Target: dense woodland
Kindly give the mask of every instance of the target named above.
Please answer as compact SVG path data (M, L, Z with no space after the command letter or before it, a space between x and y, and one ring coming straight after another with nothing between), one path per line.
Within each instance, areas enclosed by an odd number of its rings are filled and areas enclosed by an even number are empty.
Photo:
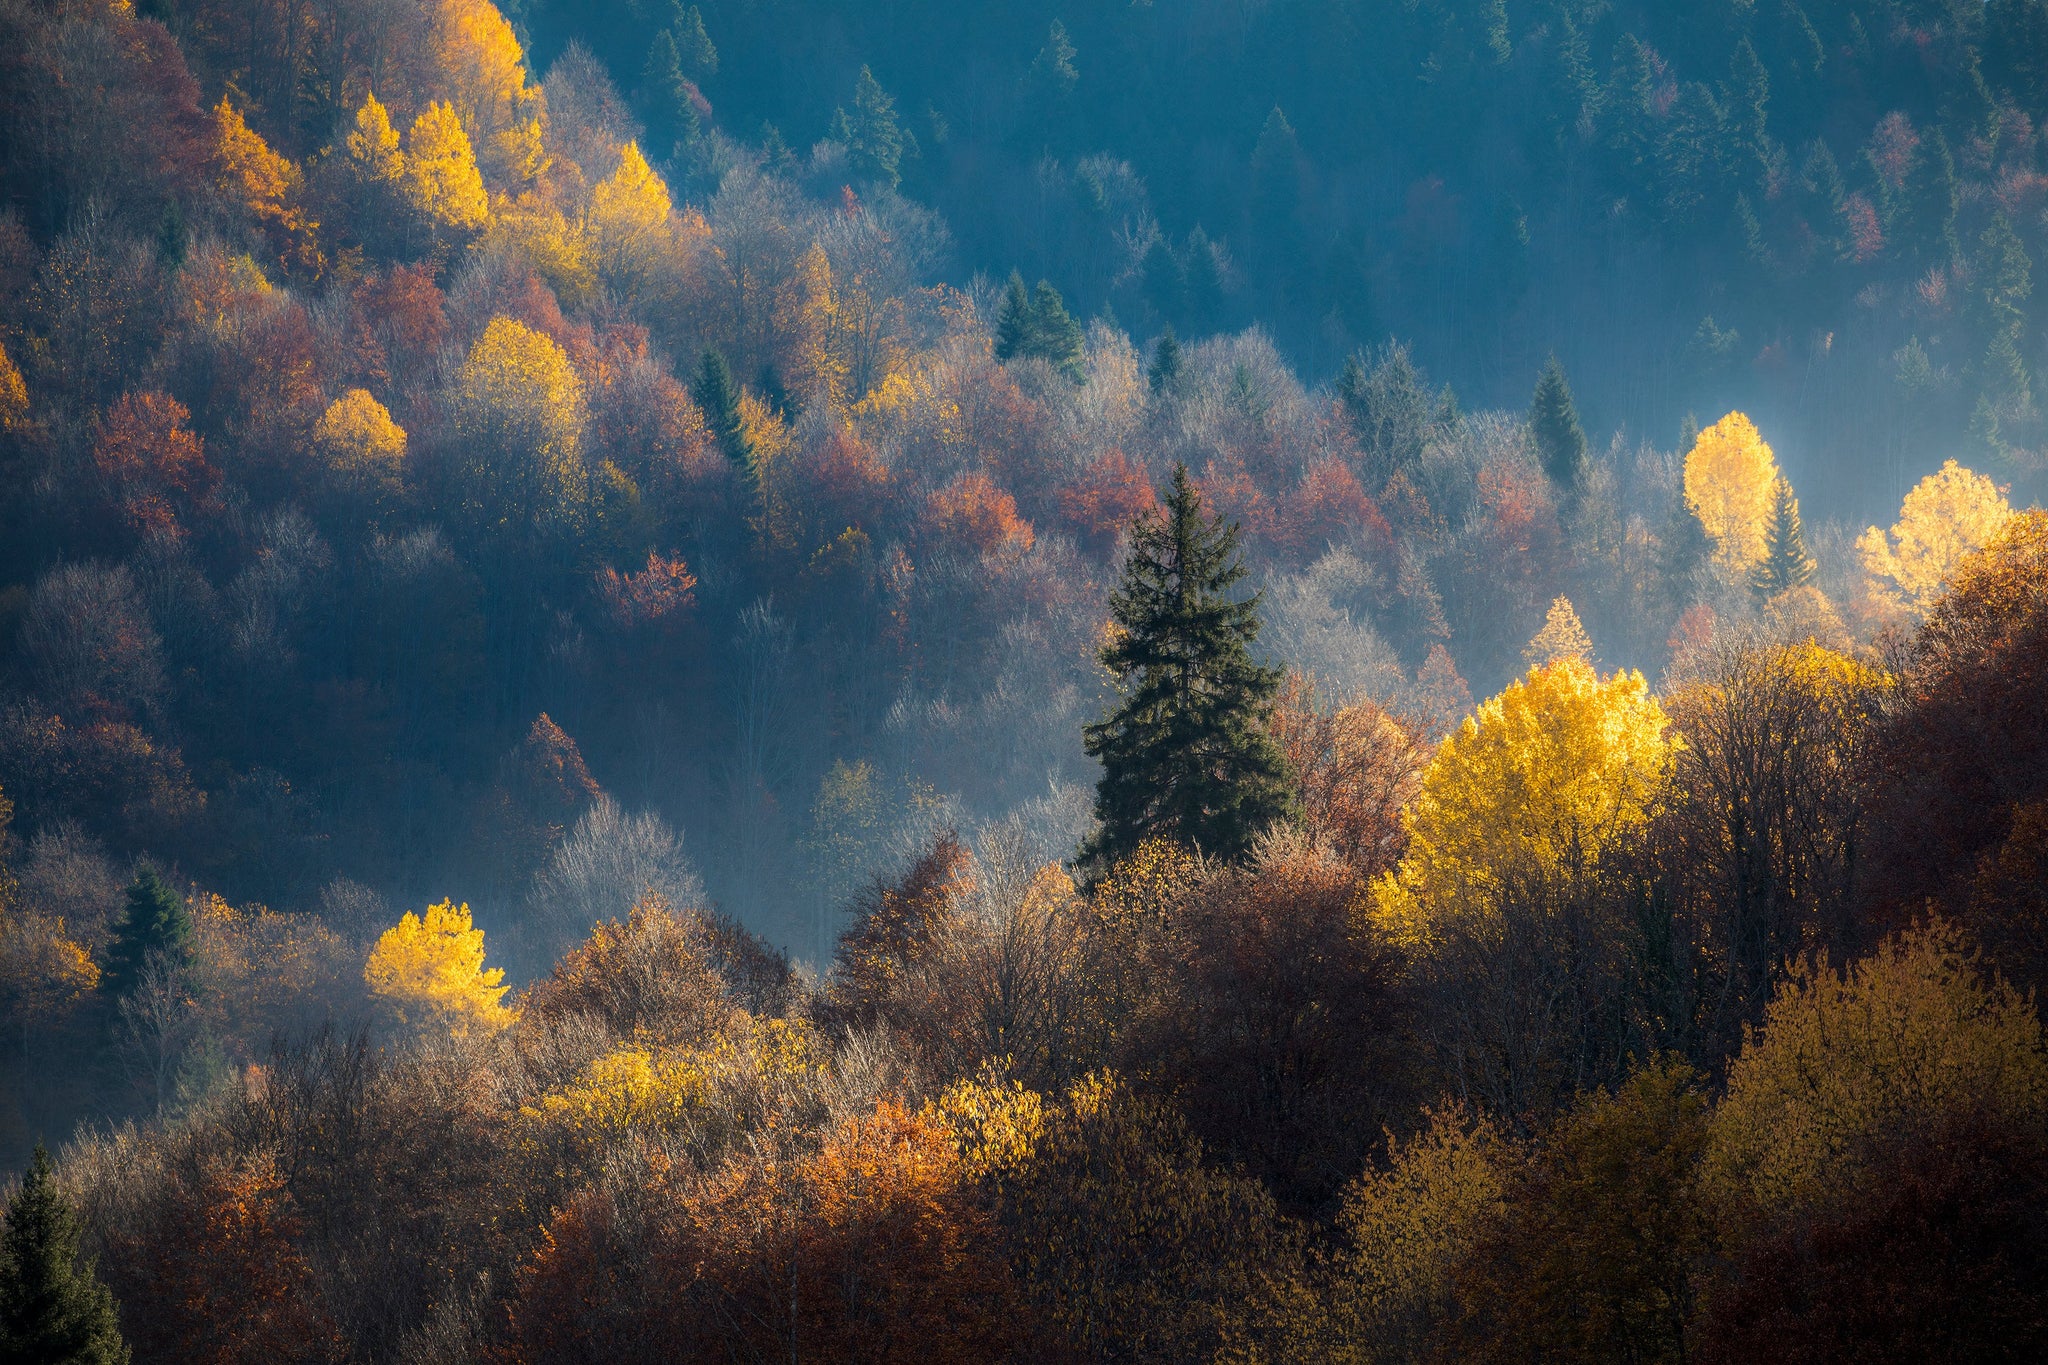
M2048 342L2031 276L2048 230L2048 19L2044 0L1409 1L1097 6L529 0L0 0L0 1169L0 1361L1282 1360L2023 1361L2048 1354L2048 512L2048 429L2031 387Z

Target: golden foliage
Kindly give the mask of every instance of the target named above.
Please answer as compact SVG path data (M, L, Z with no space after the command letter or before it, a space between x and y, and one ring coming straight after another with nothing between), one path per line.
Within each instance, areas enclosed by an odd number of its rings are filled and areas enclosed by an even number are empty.
M249 213L273 238L282 259L288 266L318 270L321 258L312 236L318 225L306 219L299 203L304 176L293 162L273 151L258 133L249 128L242 114L224 96L213 110L214 134L211 164L215 189Z
M936 1115L953 1134L964 1172L971 1180L1002 1179L1026 1169L1046 1129L1045 1097L1014 1080L1006 1082L992 1072L978 1079L955 1082L927 1105L927 1112Z
M675 251L673 205L666 183L648 164L636 142L621 146L619 164L613 173L593 188L585 225L597 274L625 300L652 301L649 297L665 294L659 285Z
M583 514L588 481L580 453L586 415L583 386L564 349L551 338L514 319L500 315L488 324L455 377L453 401L455 427L464 441L463 494L467 510L493 525L549 525L574 524Z
M489 202L469 137L452 106L437 100L419 115L408 131L403 166L405 195L413 209L437 227L466 232L483 228L489 220Z
M317 917L276 913L259 905L237 910L215 894L195 899L193 951L201 1007L211 1030L244 1058L260 1055L277 1033L317 1022L353 968L353 950Z
M1570 601L1565 596L1558 596L1553 601L1546 616L1545 624L1524 650L1523 660L1527 667L1553 664L1563 659L1574 659L1590 665L1593 661L1593 645Z
M1926 1135L1943 1120L1981 1116L2037 1126L2048 1116L2048 1058L2032 1002L1995 978L1987 979L1958 931L1938 922L1887 940L1874 955L1838 973L1823 956L1797 966L1730 1068L1727 1095L1716 1111L1707 1169L1712 1186L1739 1205L1778 1211L1804 1205L1830 1187L1839 1189L1877 1145Z
M27 389L20 371L4 347L0 344L0 432L11 431L26 419L29 407Z
M1337 1315L1358 1338L1413 1341L1428 1324L1452 1308L1452 1273L1486 1226L1502 1210L1512 1148L1489 1122L1452 1107L1429 1112L1427 1126L1405 1141L1390 1140L1386 1165L1367 1170L1346 1189L1336 1221L1348 1244L1335 1260Z
M14 911L0 904L0 1011L16 1020L25 1029L45 1027L89 999L100 983L101 972L86 946L69 936L63 918Z
M1409 849L1397 872L1376 883L1374 913L1386 932L1398 942L1426 946L1446 915L1498 915L1502 892L1520 877L1570 876L1596 867L1604 854L1642 830L1670 767L1673 745L1666 737L1667 717L1639 672L1621 672L1603 680L1584 661L1568 658L1536 669L1488 702L1440 747L1423 774L1420 792L1408 815Z
M509 1024L515 1015L501 1003L509 988L503 985L504 970L484 967L484 932L473 927L468 906L444 901L428 907L424 916L410 912L379 938L364 967L365 984L417 1025L433 1019L460 1033L496 1030Z
M352 130L346 135L345 146L357 174L367 181L396 187L403 182L404 156L400 149L400 140L387 109L370 91L354 117Z
M354 387L330 404L314 428L313 444L329 470L346 486L365 491L395 491L402 482L407 442L406 432L394 422L386 408L364 389Z
M531 180L545 168L543 148L544 99L541 90L528 82L524 55L513 29L490 0L436 0L432 45L455 116L480 136L484 159L495 183L513 187Z
M1921 618L1926 615L1966 558L1993 541L2014 515L1999 486L1950 459L1905 495L1898 520L1887 533L1872 525L1858 538L1857 547L1876 596Z
M742 1022L702 1046L670 1048L633 1043L593 1059L570 1083L549 1091L521 1109L521 1117L539 1135L568 1139L580 1148L633 1132L674 1132L731 1118L735 1107L715 1102L738 1085L807 1088L821 1076L825 1054L818 1036L805 1024L783 1019L754 1020L741 1016Z
M1732 412L1700 434L1684 465L1685 502L1715 542L1715 561L1730 574L1744 573L1764 557L1773 513L1775 485L1780 473L1772 451L1751 421L1741 412Z

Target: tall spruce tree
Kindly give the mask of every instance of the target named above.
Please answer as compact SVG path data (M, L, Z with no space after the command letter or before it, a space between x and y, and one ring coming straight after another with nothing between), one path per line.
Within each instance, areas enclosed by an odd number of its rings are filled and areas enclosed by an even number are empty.
M1562 365L1554 353L1548 357L1534 394L1529 422L1542 465L1554 485L1562 491L1574 491L1582 486L1587 472L1587 442Z
M0 1361L25 1365L125 1365L131 1356L119 1333L116 1304L109 1290L97 1280L91 1263L79 1263L80 1222L74 1209L55 1185L48 1151L38 1142L25 1180L7 1207L4 1231L0 1231Z
M709 428L743 481L751 489L757 485L759 473L754 450L742 422L739 404L740 392L724 356L712 347L702 352L694 396Z
M1085 380L1085 349L1083 332L1079 324L1069 313L1059 292L1049 281L1040 280L1033 292L1031 304L1031 353L1045 360L1055 369L1077 384Z
M1148 385L1153 394L1172 393L1177 386L1182 367L1181 347L1170 323L1163 330L1156 344L1148 372Z
M181 965L190 956L193 928L184 898L152 868L145 868L126 892L126 912L113 937L101 985L110 998L119 1000L132 992L152 954L161 954Z
M865 64L857 77L852 114L841 108L835 112L834 136L846 145L853 170L862 178L893 189L901 182L901 162L906 150L905 135L897 116L894 100L882 87Z
M995 358L1000 361L1007 361L1025 353L1031 330L1032 309L1028 288L1020 272L1013 270L1005 288L1004 296L998 307L993 346Z
M1264 729L1282 673L1255 663L1249 649L1259 632L1258 595L1239 601L1229 591L1246 573L1238 554L1238 528L1206 513L1184 465L1176 467L1163 514L1139 519L1111 606L1117 636L1099 656L1120 681L1123 701L1103 722L1085 727L1084 748L1104 765L1095 807L1100 828L1083 849L1083 861L1103 870L1153 836L1168 838L1228 860L1243 856L1260 832L1289 813L1291 799L1286 760Z
M1774 502L1764 558L1752 569L1750 580L1753 591L1764 601L1809 583L1815 575L1816 566L1805 546L1799 508L1788 480L1780 476L1773 485Z

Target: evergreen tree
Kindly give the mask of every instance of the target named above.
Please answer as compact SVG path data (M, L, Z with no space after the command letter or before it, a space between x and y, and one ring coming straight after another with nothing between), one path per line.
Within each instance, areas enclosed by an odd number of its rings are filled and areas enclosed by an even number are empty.
M1183 266L1172 250L1164 235L1154 236L1140 264L1141 286L1145 299L1163 320L1170 320L1181 315L1185 306L1186 279Z
M771 122L763 122L761 140L763 169L769 173L786 176L793 176L799 168L796 157L776 125Z
M1773 485L1774 505L1767 535L1765 555L1751 572L1751 586L1759 598L1766 600L1811 582L1817 568L1805 546L1798 504L1788 480L1780 476Z
M1182 367L1181 349L1172 327L1169 323L1163 330L1155 346L1153 357L1148 370L1148 381L1151 393L1158 394L1173 392L1178 383Z
M693 87L685 75L676 42L670 31L661 29L652 39L643 69L642 97L654 125L679 143L694 143L703 130L692 96Z
M672 27L675 45L690 74L699 81L706 80L716 75L719 65L718 54L706 31L700 9L694 4L685 10L680 10Z
M1034 59L1029 75L1032 82L1055 98L1063 99L1072 93L1078 82L1079 74L1074 62L1076 51L1062 22L1055 18L1050 26L1047 42Z
M26 1177L8 1206L4 1231L0 1231L0 1361L25 1365L125 1365L131 1356L120 1335L115 1302L108 1289L97 1280L91 1263L79 1263L80 1224L76 1212L55 1185L48 1151L38 1142Z
M1103 869L1154 836L1172 839L1225 859L1241 857L1261 831L1290 812L1287 761L1264 729L1282 673L1255 663L1249 649L1259 632L1258 596L1235 601L1228 592L1247 572L1237 554L1238 528L1208 515L1183 465L1176 467L1163 515L1138 520L1111 608L1117 634L1100 659L1120 679L1123 701L1107 719L1084 730L1085 750L1104 764L1095 807L1101 826L1082 851L1085 860Z
M893 98L885 92L865 64L857 77L852 115L842 108L836 111L833 128L835 137L846 145L852 166L858 176L892 189L901 182L901 161L905 151L905 138L897 117Z
M1029 292L1020 272L1013 271L998 309L994 338L994 357L1000 361L1007 361L1026 353L1031 330L1032 310Z
M1587 472L1587 442L1563 368L1554 353L1547 360L1533 398L1529 423L1543 467L1555 486L1567 492L1581 488Z
M1031 330L1030 351L1077 384L1085 380L1085 356L1084 335L1079 324L1069 313L1059 292L1049 281L1040 280L1033 292L1031 303Z
M751 441L744 428L739 406L740 394L725 357L715 349L706 348L702 354L694 396L704 415L706 423L743 481L750 489L757 486L759 471Z
M184 898L153 869L146 867L126 893L127 907L123 921L115 932L101 986L116 1001L128 995L135 987L149 958L158 953L181 965L190 957L193 928Z
M1203 228L1197 226L1189 236L1186 247L1184 267L1186 310L1191 325L1200 330L1213 330L1219 320L1223 299L1222 267L1216 247Z
M1687 504L1681 491L1673 500L1670 516L1659 539L1659 573L1669 604L1674 611L1681 612L1696 600L1704 572L1712 557L1712 542L1698 517Z

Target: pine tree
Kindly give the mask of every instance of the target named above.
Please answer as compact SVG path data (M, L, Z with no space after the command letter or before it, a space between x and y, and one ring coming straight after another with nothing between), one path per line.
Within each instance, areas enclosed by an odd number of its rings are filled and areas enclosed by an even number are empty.
M1153 357L1148 370L1148 385L1153 394L1171 393L1177 387L1182 367L1181 349L1172 327L1169 323L1163 330L1155 346Z
M706 80L716 75L719 67L718 54L706 31L700 9L694 5L680 11L672 27L675 45L690 74L699 81Z
M1555 486L1568 493L1582 486L1587 470L1587 442L1562 365L1554 353L1549 356L1534 394L1529 422L1543 467Z
M883 89L865 64L857 77L852 115L842 108L835 114L834 135L846 145L853 170L861 177L893 189L900 183L904 138L892 98Z
M1040 280L1033 292L1031 303L1031 328L1030 351L1077 384L1085 380L1085 355L1084 336L1080 325L1069 313L1059 292L1049 281Z
M1589 664L1593 661L1593 644L1568 598L1558 595L1548 610L1544 626L1525 648L1523 658L1526 667L1548 666L1565 658Z
M1712 557L1713 544L1704 527L1687 503L1682 493L1674 498L1670 516L1659 539L1659 571L1664 591L1673 610L1681 612L1697 598L1704 571Z
M694 143L703 130L692 96L692 86L684 73L677 43L669 30L661 30L651 41L643 72L643 98L657 127L672 136L676 142Z
M111 999L122 999L133 990L152 954L161 954L181 965L189 958L193 928L184 898L153 869L146 867L127 891L127 910L122 923L116 930L101 984Z
M739 390L724 356L715 349L706 348L702 354L694 396L704 415L706 423L742 480L750 489L757 486L759 471L751 441L744 428L739 407Z
M1062 22L1055 18L1050 26L1047 42L1034 59L1029 74L1032 81L1056 99L1062 99L1071 94L1078 82L1079 74L1074 62L1076 51Z
M1020 272L1013 271L998 309L994 340L994 355L998 361L1007 361L1025 353L1031 330L1032 308L1028 290Z
M1290 812L1290 786L1285 759L1264 729L1282 673L1255 663L1249 648L1259 632L1258 596L1235 601L1228 592L1247 572L1237 554L1238 528L1206 514L1185 467L1177 465L1163 515L1139 519L1111 606L1116 635L1100 657L1121 683L1123 701L1107 719L1084 730L1084 748L1104 764L1095 806L1100 828L1083 849L1083 859L1102 870L1152 837L1165 837L1228 860L1243 856L1257 834Z
M107 1288L98 1282L91 1264L78 1262L80 1230L78 1215L55 1185L48 1151L38 1142L26 1177L8 1206L4 1231L0 1231L0 1361L37 1365L125 1365L131 1356L120 1335L115 1301Z
M1766 600L1810 583L1817 567L1805 547L1798 504L1788 480L1780 476L1773 487L1774 504L1767 534L1765 555L1751 572L1751 586L1759 598Z
M1184 269L1186 309L1189 321L1197 329L1213 329L1218 322L1223 300L1222 268L1215 245L1199 224L1190 234L1186 245Z

